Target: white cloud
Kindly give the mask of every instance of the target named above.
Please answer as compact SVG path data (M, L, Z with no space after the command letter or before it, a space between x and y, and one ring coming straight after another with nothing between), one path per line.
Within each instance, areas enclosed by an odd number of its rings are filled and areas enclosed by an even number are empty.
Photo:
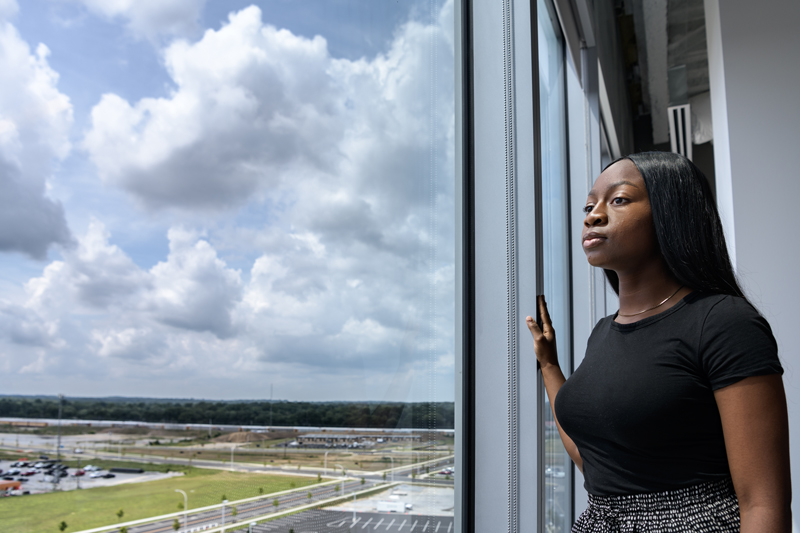
M104 311L114 324L113 331L98 328L91 337L100 344L103 355L131 352L119 349L124 339L134 340L142 338L141 331L150 331L141 324L164 324L177 328L199 332L209 332L221 338L230 336L233 332L231 312L241 297L240 273L227 267L209 244L196 235L178 228L169 231L170 253L166 260L147 270L141 269L118 247L109 243L110 234L100 222L93 221L74 249L65 250L63 260L54 261L45 268L42 276L30 280L25 287L29 296L26 306L36 311L39 316L55 319L62 316L94 315Z
M121 19L125 21L128 27L136 36L143 37L155 42L160 37L180 36L194 33L197 29L197 23L206 0L75 0L85 6L90 12L108 19Z
M56 345L57 322L49 322L32 310L23 306L16 305L6 301L0 300L0 335L15 344L42 347L51 347Z
M57 90L58 75L48 64L49 49L40 43L34 54L11 23L2 21L3 15L13 11L14 4L5 1L0 7L0 81L0 189L3 193L0 197L0 251L17 251L35 258L44 258L50 245L56 243L67 244L71 239L61 204L46 196L46 183L52 172L56 161L65 157L70 150L69 131L72 124L72 107L68 97Z
M163 332L157 332L150 328L142 328L128 327L122 329L94 330L90 333L97 348L97 354L101 357L111 357L127 359L139 362L150 361L156 357L162 355L165 344Z
M25 286L30 296L29 305L43 314L52 315L82 311L94 312L112 307L124 309L136 305L135 297L148 288L150 281L147 275L118 247L108 243L110 235L102 223L94 220L76 246L65 251L63 260L51 262L45 269L41 277L31 279Z
M0 20L8 19L12 17L17 13L19 8L17 2L14 0L0 0Z
M170 252L167 261L159 263L151 269L152 291L146 296L146 306L152 310L159 321L175 327L198 331L209 331L221 338L230 337L234 332L231 316L232 310L241 297L241 282L240 273L227 267L207 241L198 239L190 232L177 228L169 230Z
M220 30L208 30L199 42L176 41L165 51L165 63L177 88L169 98L146 98L132 104L114 93L105 95L92 112L92 125L83 142L104 181L122 186L146 206L223 209L242 204L262 193L283 194L290 202L303 197L310 190L329 207L317 223L328 228L332 219L352 229L375 225L374 210L387 210L393 216L424 195L422 184L426 183L431 155L442 172L446 154L429 154L433 134L443 139L452 127L452 51L444 30L414 22L404 25L389 51L371 60L352 61L332 58L322 37L304 38L261 22L261 10L252 6L232 15ZM440 56L437 74L445 83L431 85L431 44ZM305 202L309 213L319 212L316 205ZM373 233L362 237L379 238Z

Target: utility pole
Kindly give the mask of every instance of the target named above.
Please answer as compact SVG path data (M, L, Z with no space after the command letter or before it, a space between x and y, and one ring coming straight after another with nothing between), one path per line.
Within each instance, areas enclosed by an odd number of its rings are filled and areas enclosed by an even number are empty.
M61 436L61 423L62 411L63 393L58 395L59 400L58 421L57 445L57 461L60 461Z
M209 419L208 436L210 440L211 438L211 431L212 421L213 420Z
M270 431L272 430L273 420L273 385L271 382L270 391L270 421L269 423L270 427Z

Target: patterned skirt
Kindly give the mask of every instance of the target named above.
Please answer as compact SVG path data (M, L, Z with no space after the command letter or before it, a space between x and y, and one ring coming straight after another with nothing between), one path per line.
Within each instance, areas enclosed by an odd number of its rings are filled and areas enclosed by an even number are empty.
M738 501L730 479L708 482L672 491L616 496L589 496L589 505L573 525L571 533L738 533L740 529L740 518Z

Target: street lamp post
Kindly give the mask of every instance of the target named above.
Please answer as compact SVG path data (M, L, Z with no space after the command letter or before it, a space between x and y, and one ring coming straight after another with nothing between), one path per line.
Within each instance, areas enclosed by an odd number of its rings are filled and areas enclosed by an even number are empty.
M391 482L394 483L394 473L393 458L394 457L390 456L389 457L391 461Z
M333 465L336 467L337 466L341 468L342 470L342 481L341 485L342 489L342 494L344 494L344 488L345 490L344 483L344 477L346 476L346 472L345 468L342 465L338 464Z
M223 500L222 503L222 508L221 527L224 528L225 524L225 506L228 502L228 500Z
M188 528L187 514L188 506L188 497L186 493L182 490L178 489L175 489L175 492L181 493L183 495L184 499L184 530L185 532Z
M231 471L235 470L234 469L234 454L235 446L232 446L231 449Z
M324 455L324 470L326 476L327 474L327 456L329 452L327 450Z
M257 525L256 522L251 522L249 525L249 532L247 533L253 533L253 527Z

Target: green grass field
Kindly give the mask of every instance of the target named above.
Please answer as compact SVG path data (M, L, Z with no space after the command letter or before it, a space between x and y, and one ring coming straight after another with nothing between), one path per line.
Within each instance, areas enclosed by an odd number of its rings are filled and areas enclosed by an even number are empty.
M3 531L19 533L53 533L59 531L58 526L63 520L68 524L67 533L125 521L133 520L180 511L184 499L175 489L184 490L188 495L189 509L220 503L223 497L231 501L259 495L259 487L266 494L317 483L315 478L310 478L229 472L195 468L183 476L143 483L133 483L110 487L50 493L18 497L0 498L0 523ZM125 512L121 520L115 514L121 509Z

